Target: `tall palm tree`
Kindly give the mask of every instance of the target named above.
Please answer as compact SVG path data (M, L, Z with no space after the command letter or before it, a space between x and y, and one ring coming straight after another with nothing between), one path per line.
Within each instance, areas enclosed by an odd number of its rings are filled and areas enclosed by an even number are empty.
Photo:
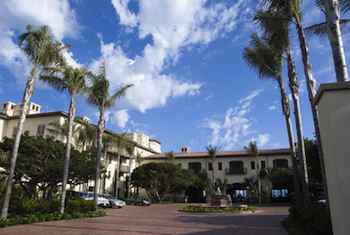
M16 134L11 157L10 169L3 204L1 215L1 218L6 219L8 214L8 209L11 196L13 180L21 137L32 94L33 94L35 83L39 76L43 67L53 67L63 62L63 60L60 52L63 48L62 44L54 40L47 26L43 26L35 30L30 24L26 29L26 32L19 36L19 45L31 62L32 66L25 88L22 99L22 106L19 119L16 130Z
M84 120L80 120L80 123L82 126L79 131L78 136L77 142L81 147L83 151L85 151L89 148L93 148L96 147L96 128L95 126L90 124L89 122Z
M76 98L78 94L84 92L86 89L86 78L89 74L89 72L83 68L74 68L68 65L64 65L56 68L47 68L41 76L40 79L46 82L58 91L62 92L67 91L70 97L70 102L68 112L68 127L66 135L66 148L64 165L63 174L63 178L61 192L61 202L60 213L63 214L65 207L66 189L68 178L69 171L70 157L73 134L73 129L76 113Z
M304 201L305 205L308 205L310 201L310 197L308 185L308 174L306 160L305 148L303 131L303 127L301 115L300 103L299 88L295 65L294 60L292 56L292 51L289 38L290 30L289 26L290 22L283 20L275 20L284 17L286 17L278 12L269 10L267 11L258 11L255 17L255 19L260 25L263 31L263 32L269 43L274 48L282 55L286 57L288 71L288 75L289 85L291 93L293 103L297 137L298 143L298 158L300 159L303 176L302 179L302 183L304 195Z
M260 172L262 169L261 167L260 169L258 157L259 157L259 150L256 142L254 141L250 141L247 146L244 147L245 150L250 153L255 157L256 167L255 166L256 172L256 177L258 185L258 201L260 205L262 202L262 192L261 187L262 189L261 183Z
M323 182L326 194L328 195L327 185L325 175L324 165L324 161L320 131L319 122L319 115L317 106L314 103L314 99L317 93L316 88L316 81L313 76L310 60L309 52L304 29L302 23L302 19L301 0L263 0L269 10L275 12L277 17L274 17L273 20L278 21L282 21L289 28L292 23L296 26L297 33L299 41L299 45L301 50L302 59L307 86L309 102L311 107L315 132L322 170ZM305 169L303 174L307 173L307 169Z
M96 75L91 75L91 86L88 90L88 102L98 108L99 114L99 118L97 130L97 143L96 166L96 170L94 192L94 199L97 207L98 192L100 181L100 161L102 153L103 143L102 144L103 135L105 128L105 114L107 110L113 107L117 99L125 95L127 89L133 85L126 85L120 88L116 93L110 94L110 84L106 77L106 69L104 63L100 72Z
M280 51L268 44L268 42L259 37L257 34L253 34L250 41L249 46L245 48L243 56L249 65L258 72L260 79L271 79L275 80L278 84L281 98L281 106L284 117L287 130L289 145L291 152L293 167L294 174L293 175L293 180L296 197L296 203L298 207L301 205L301 201L300 186L298 178L299 173L298 168L296 152L294 142L294 137L290 113L289 99L287 93L285 89L284 81L282 77L282 72L283 56Z
M318 7L321 10L325 17L325 22L324 22L310 26L305 29L306 31L310 31L317 35L321 36L327 34L331 46L336 76L338 82L344 82L348 80L348 72L341 30L341 26L350 22L350 19L341 19L341 13L345 13L349 10L350 2L349 0L315 0Z
M216 146L214 146L210 145L206 147L207 152L210 158L211 163L212 167L211 175L212 189L213 189L212 192L216 191L215 190L215 167L214 165L217 154L219 150L220 149Z
M121 156L124 154L128 154L129 156L133 155L134 151L135 143L131 141L126 133L121 133L123 134L118 134L108 135L107 139L105 136L105 139L109 140L105 142L104 143L104 149L108 149L107 148L112 146L116 148L117 160L117 166L115 172L115 180L116 178L115 187L115 192L117 192L119 187L119 175L121 164Z

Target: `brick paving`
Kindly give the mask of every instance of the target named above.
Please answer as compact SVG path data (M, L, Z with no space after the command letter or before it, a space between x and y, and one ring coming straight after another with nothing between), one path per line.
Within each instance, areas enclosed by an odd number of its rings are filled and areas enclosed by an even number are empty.
M272 207L258 208L257 212L253 214L187 214L178 212L177 209L181 205L169 204L162 205L152 205L149 207L128 206L122 209L109 209L106 217L70 220L39 223L28 225L21 225L10 227L0 229L0 235L14 235L18 234L33 235L54 235L62 234L85 235L100 235L115 234L126 235L154 234L158 235L165 234L213 235L217 234L220 235L258 235L285 235L287 234L281 226L280 222L287 214L288 207Z

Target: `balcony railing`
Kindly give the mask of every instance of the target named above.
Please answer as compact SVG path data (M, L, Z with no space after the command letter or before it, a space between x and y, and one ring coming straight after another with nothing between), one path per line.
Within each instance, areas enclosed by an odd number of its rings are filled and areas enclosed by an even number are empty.
M225 171L226 175L246 175L247 173L247 168L236 169L232 169L226 168Z

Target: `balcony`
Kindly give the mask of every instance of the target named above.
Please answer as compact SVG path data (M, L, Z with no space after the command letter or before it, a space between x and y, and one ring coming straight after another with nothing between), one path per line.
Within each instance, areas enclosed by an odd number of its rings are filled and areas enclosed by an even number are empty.
M225 174L228 175L246 175L247 173L247 168L236 169L232 169L226 168L225 170Z

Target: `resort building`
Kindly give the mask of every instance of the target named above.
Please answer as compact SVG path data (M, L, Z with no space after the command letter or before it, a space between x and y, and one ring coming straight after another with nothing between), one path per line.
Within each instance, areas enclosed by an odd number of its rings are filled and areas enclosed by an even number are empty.
M226 192L221 192L224 193L230 194L233 199L244 200L248 197L249 186L247 181L256 179L258 170L256 169L265 169L269 171L273 169L284 170L289 170L292 166L292 162L290 158L290 149L270 149L260 150L257 156L248 151L219 151L214 159L209 156L207 152L192 152L186 147L182 147L180 152L176 153L163 153L150 156L144 158L142 163L169 161L170 156L173 162L180 165L184 169L191 170L196 173L203 171L207 173L209 179L219 180L222 182L226 182ZM268 198L288 200L290 189L287 184L275 183L268 179L262 184L263 190Z
M179 153L173 153L173 160L175 164L180 164L183 169L188 169L197 173L203 171L207 173L208 177L220 180L227 183L227 193L231 194L233 198L246 198L248 189L247 180L256 177L258 168L265 169L289 169L292 165L289 149L282 149L260 150L258 156L256 156L248 151L228 151L218 152L215 159L211 159L207 152L191 152L188 147L183 147ZM102 163L106 170L106 174L102 178L100 193L108 193L117 196L126 196L131 189L129 182L130 176L133 171L138 165L153 162L161 162L169 159L169 153L161 153L161 142L141 133L129 133L126 136L132 147L131 151L120 147L112 142L106 149L103 156ZM66 138L64 133L57 131L52 131L55 125L63 126L67 121L68 117L67 113L61 111L49 112L41 112L41 107L39 104L31 103L25 124L23 133L32 136L52 137L62 142L66 142ZM17 123L18 123L21 106L12 102L7 102L2 105L0 112L0 142L6 137L11 138L15 137ZM286 185L274 185L270 183L264 185L266 191L269 197L287 197L290 190ZM88 118L81 118L77 117L75 123L76 127L86 128L86 125L96 128L96 126L90 122ZM70 189L80 191L93 191L94 182L90 182ZM77 140L79 134L75 134L73 141L73 145L78 149L83 150L84 146L79 145ZM105 135L113 137L118 134L106 129Z
M144 157L156 154L161 153L161 146L160 142L141 133L132 133L127 135L132 150L128 151L118 148L118 146L112 144L108 146L107 151L105 151L102 163L105 167L106 173L102 180L100 191L102 193L109 193L115 195L123 195L128 192L128 180L132 171L137 167L137 157ZM35 103L31 103L25 122L23 133L32 136L52 137L59 141L66 142L66 135L60 131L51 131L58 126L63 126L68 119L68 114L62 111L48 112L41 112L41 106ZM0 110L0 142L6 137L11 138L15 137L17 125L21 109L21 105L11 102L5 102ZM75 128L81 127L84 128L88 125L96 128L96 126L90 122L88 118L84 118L77 117L75 123ZM93 191L93 182L88 183L74 188L74 190L85 191ZM78 133L73 137L73 145L78 149L84 148L77 144ZM108 136L113 136L117 134L107 129L104 133Z

